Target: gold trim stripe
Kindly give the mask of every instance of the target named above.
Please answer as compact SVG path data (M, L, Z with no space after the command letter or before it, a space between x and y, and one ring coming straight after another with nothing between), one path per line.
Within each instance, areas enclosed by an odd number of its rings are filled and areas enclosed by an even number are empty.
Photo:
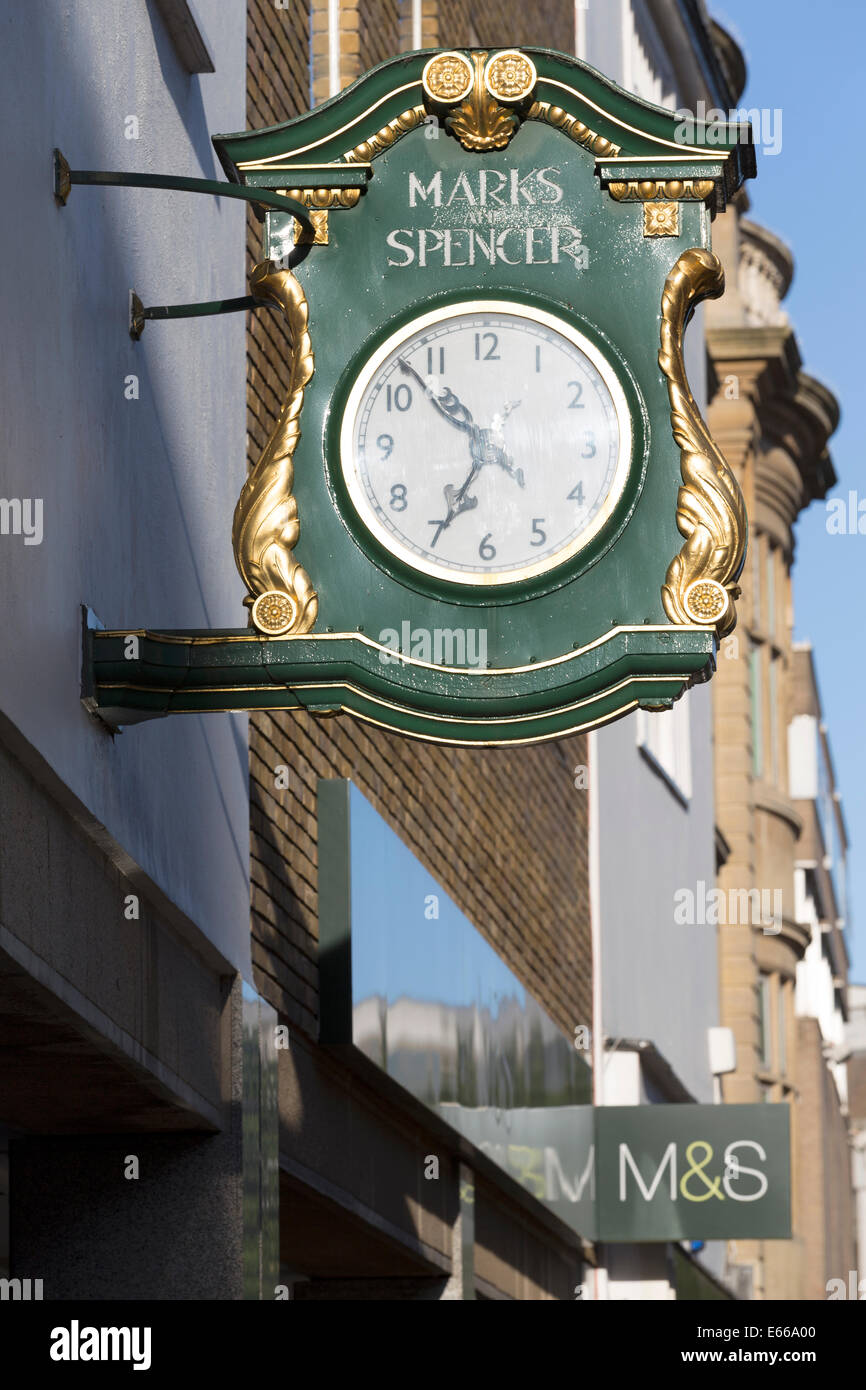
M422 90L420 79L393 89L355 118L337 130L322 138L298 149L285 151L275 155L267 157L260 161L250 161L238 162L237 168L241 170L258 168L263 169L269 167L282 159L289 159L330 142L363 120L382 105L398 95L415 88ZM338 167L346 167L342 163Z
M293 150L286 150L260 160L238 161L237 170L264 170L278 164L280 160L292 159L335 139L363 121L381 106L395 97L416 88L423 94L422 82L418 79L393 89L344 126L324 137ZM547 77L540 77L539 82L566 92L613 124L664 148L683 150L687 148L637 128L620 119L569 85ZM712 150L706 147L690 146L683 154L667 157L681 159L710 158L721 163L730 156L730 151L725 146ZM654 156L616 156L622 159L631 158L636 162L652 162Z
M424 662L408 656L400 660L400 665L409 665L451 674L476 674L480 677L520 674L545 669L574 660L586 653L609 642L622 633L663 632L677 634L684 632L708 632L707 626L697 623L691 624L669 623L665 624L620 625L581 647L557 657L540 662L512 668L487 668L482 671L464 667L451 667ZM239 642L259 644L270 640L316 642L354 640L391 656L398 656L393 648L387 647L364 634L356 632L289 634L282 638L272 639L257 633L219 637L181 637L168 634L160 634L147 629L124 629L98 632L98 638L151 637L155 640L169 644L192 646Z
M414 709L374 695L349 682L322 681L308 686L282 684L245 686L198 686L195 691L204 694L217 694L235 691L284 691L293 695L300 690L307 691L348 690L353 694L378 706L441 724L463 724L485 720L503 725L514 725L532 721L545 717L544 713L534 712L523 715L498 715L493 713L474 715L445 715ZM661 682L688 682L693 672L680 672L661 676L638 676L624 680L601 692L558 707L547 714L571 712L635 684L657 684ZM97 691L119 689L164 694L175 694L175 687L144 686L131 682L97 683ZM180 712L203 712L198 708ZM300 707L307 707L302 701L298 700ZM182 693L184 688L180 687L176 693Z
M541 77L540 82L568 92L589 107L617 126L663 147L681 150L685 147L651 134L621 120L572 87L551 78ZM719 151L692 145L689 152L694 156L711 156L719 161ZM726 149L724 159L731 152Z
M597 719L590 719L566 729L524 738L501 740L473 740L441 737L406 729L394 730L393 726L351 709L341 707L339 712L347 714L375 727L420 741L444 745L483 749L484 748L526 746L567 738L579 733L606 726L638 707L638 701L634 700Z

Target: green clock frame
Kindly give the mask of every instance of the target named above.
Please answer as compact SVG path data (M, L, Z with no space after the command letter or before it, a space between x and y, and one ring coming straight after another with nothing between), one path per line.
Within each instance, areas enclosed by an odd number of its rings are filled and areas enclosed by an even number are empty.
M740 491L700 417L686 379L681 337L696 302L722 292L722 269L709 248L711 217L755 167L749 132L727 127L682 132L675 116L630 96L575 59L543 50L408 53L378 67L330 102L286 125L214 139L223 166L234 181L283 193L308 209L314 236L284 210L268 209L263 226L266 258L253 274L252 294L286 314L291 348L289 391L276 428L241 494L232 531L236 563L247 588L248 628L210 633L127 631L90 634L88 699L108 722L121 723L181 711L272 708L352 713L372 723L431 741L484 745L537 741L600 725L636 707L667 708L691 684L712 674L718 641L732 628L748 527ZM531 578L477 587L422 573L391 552L363 523L348 494L340 462L340 431L346 402L362 365L394 332L426 312L464 302L513 301L555 316L585 336L602 355L624 391L631 419L632 455L626 484L601 529L568 560ZM483 631L486 660L471 666L465 636Z

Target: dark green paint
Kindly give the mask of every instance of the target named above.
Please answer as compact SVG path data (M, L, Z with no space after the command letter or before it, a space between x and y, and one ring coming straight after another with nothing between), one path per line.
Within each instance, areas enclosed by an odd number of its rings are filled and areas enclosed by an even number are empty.
M214 301L172 305L152 306L144 307L141 312L141 317L147 320L174 319L218 315L242 311L266 306L252 295L234 298Z

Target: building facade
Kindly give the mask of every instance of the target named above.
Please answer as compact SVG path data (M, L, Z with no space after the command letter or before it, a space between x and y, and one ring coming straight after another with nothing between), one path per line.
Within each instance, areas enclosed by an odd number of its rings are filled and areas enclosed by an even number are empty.
M866 1194L866 985L850 985L848 992L849 1014L845 1032L846 1047L848 1051L847 1068L848 1108L850 1129L852 1181L855 1210L855 1280L858 1299L866 1292ZM845 1296L850 1296L850 1274L845 1289Z
M596 1056L596 1104L712 1103L716 1097L710 1051L710 1029L720 1025L717 929L676 908L715 885L717 851L713 794L712 687L696 685L668 712L638 712L591 734L591 832L598 945L595 954L597 1034L605 1044ZM578 8L577 53L637 96L672 110L731 109L737 106L744 69L726 67L730 49L719 44L720 30L700 19L696 25L681 5L628 4L619 9L594 6ZM683 1285L683 1261L692 1264L691 1276L711 1292L724 1272L724 1245L714 1242L697 1253L670 1245L611 1245L599 1252L598 1296L636 1300L676 1298ZM685 349L689 380L702 409L706 403L706 349L701 311L686 333Z
M51 186L51 150L59 148L72 167L215 175L210 131L244 119L244 16L235 9L206 4L206 41L165 22L180 7L136 5L109 24L102 8L77 0L60 15L50 6L2 6L4 45L3 121L15 136L15 198L4 205L1 237L10 267L6 313L15 344L0 366L4 505L13 521L0 542L8 646L0 679L0 769L3 816L0 898L0 1103L10 1244L2 1256L15 1278L41 1279L44 1299L241 1297L244 1242L241 1042L244 980L250 992L247 719L166 721L111 731L90 714L82 684L83 635L89 626L205 626L232 622L241 593L229 559L208 540L223 531L244 472L245 417L237 394L245 363L244 323L236 317L149 326L140 343L129 339L130 290L151 304L228 295L238 286L244 211L206 198L141 189L71 188L64 207Z
M827 446L838 422L838 405L829 390L803 370L795 334L781 305L793 274L792 254L778 238L747 217L748 199L742 194L716 225L716 247L725 265L727 288L723 300L707 307L707 343L715 381L707 420L745 495L750 521L750 555L742 577L738 630L722 645L713 689L717 824L731 849L718 878L730 906L748 904L745 912L730 911L719 935L723 1022L737 1037L737 1071L724 1079L724 1099L730 1102L783 1101L791 1106L795 1227L791 1242L738 1242L729 1251L733 1273L754 1298L797 1299L824 1297L830 1267L851 1257L850 1191L845 1151L845 1071L833 1057L844 1021L847 959L839 918L845 913L825 873L817 884L808 867L818 855L814 817L827 806L803 785L803 750L797 730L821 720L811 656L794 648L792 582L795 522L802 509L825 496L836 480ZM810 752L825 772L830 766L824 741Z

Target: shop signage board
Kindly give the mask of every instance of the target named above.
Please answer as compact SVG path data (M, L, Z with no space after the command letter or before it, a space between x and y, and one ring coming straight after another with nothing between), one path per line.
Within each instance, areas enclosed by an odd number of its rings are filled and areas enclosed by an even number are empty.
M115 723L179 711L305 707L320 712L347 710L374 723L433 741L479 744L531 742L594 726L637 707L666 708L692 683L711 675L718 642L732 627L748 528L740 490L704 425L688 384L681 345L686 321L699 300L722 293L724 275L710 248L711 218L755 167L747 129L684 127L674 114L630 96L575 59L541 49L412 53L375 68L332 101L285 125L214 139L228 178L306 208L306 228L283 206L263 210L264 259L253 274L252 295L286 315L290 385L276 429L241 493L233 524L234 557L247 590L248 628L207 634L130 630L91 636L92 704Z
M597 1171L597 1237L609 1242L644 1242L677 1239L791 1238L790 1106L783 1103L703 1105L689 1104L597 1107L594 1112Z
M786 1104L592 1106L588 1029L567 1037L403 842L350 782L335 779L319 783L319 855L328 872L320 880L320 1042L347 1050L360 1065L384 1073L581 1236L611 1242L790 1237L790 1111Z

